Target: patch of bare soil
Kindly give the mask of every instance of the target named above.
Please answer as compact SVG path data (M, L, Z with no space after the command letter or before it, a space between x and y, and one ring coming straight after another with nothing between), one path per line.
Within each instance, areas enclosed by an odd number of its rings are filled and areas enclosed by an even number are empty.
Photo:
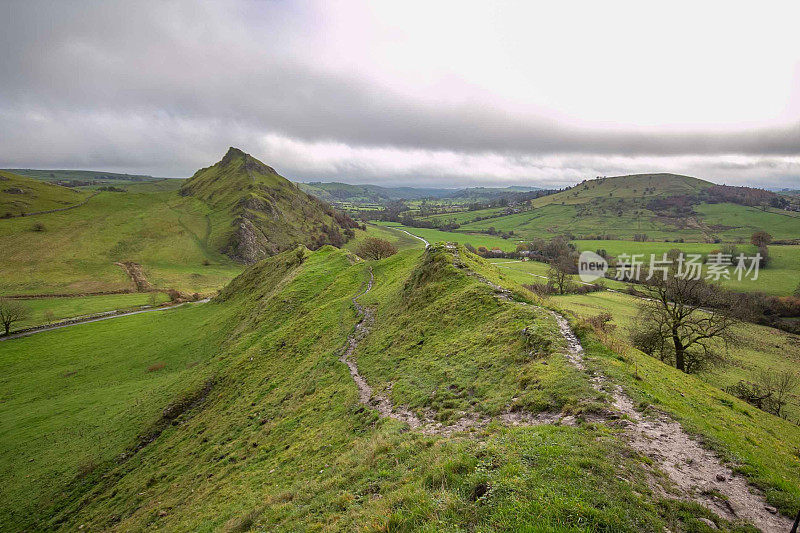
M615 408L629 419L619 421L624 427L626 437L633 448L652 459L674 484L684 498L698 502L725 519L734 522L743 520L752 523L767 533L786 533L792 526L792 521L778 514L775 508L767 505L762 494L724 464L717 456L687 434L679 424L664 415L645 419L634 407L630 398L617 388L613 395Z
M145 276L141 265L134 262L127 261L125 262L115 262L114 264L123 268L129 276L136 287L138 292L147 292L153 290L154 288L147 280Z

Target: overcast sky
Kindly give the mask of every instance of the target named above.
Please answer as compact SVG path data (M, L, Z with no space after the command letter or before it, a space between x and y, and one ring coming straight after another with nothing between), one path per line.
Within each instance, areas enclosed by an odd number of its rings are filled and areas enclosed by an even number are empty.
M250 153L291 179L428 186L483 185L563 185L596 176L665 171L692 175L720 183L800 187L800 2L508 2L333 2L116 2L7 0L0 5L0 167L92 169L179 177L216 162L232 144Z

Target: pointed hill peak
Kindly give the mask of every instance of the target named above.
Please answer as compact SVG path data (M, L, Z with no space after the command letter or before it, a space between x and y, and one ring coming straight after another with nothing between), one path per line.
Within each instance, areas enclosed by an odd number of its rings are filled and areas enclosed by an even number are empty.
M227 166L240 161L244 161L244 169L251 172L255 172L263 174L277 174L277 172L271 167L265 164L251 155L235 147L230 147L227 152L219 162L214 166Z

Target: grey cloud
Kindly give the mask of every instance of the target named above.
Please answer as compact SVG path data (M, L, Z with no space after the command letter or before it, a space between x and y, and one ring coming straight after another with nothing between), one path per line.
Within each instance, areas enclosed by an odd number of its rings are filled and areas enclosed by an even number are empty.
M760 168L779 167L778 158L800 155L800 123L782 128L684 133L649 130L600 130L567 126L542 117L517 115L494 108L485 103L437 105L404 97L352 73L330 72L313 62L313 51L303 50L303 35L295 26L314 22L311 16L286 4L233 4L15 2L4 5L7 16L0 17L0 69L8 74L0 83L0 165L101 166L173 175L187 175L232 144L252 145L257 137L271 133L304 142L334 142L356 147L415 149L472 154L501 154L513 167L531 156L555 154L565 157L610 156L628 157L739 154L763 157ZM356 160L351 168L341 162L332 166L332 171L344 171L360 180L382 178ZM427 178L465 179L462 169L451 172L432 171ZM382 170L404 179L424 178L425 171ZM295 164L287 172L317 174L312 165ZM580 171L600 172L610 167L578 167L570 170L569 179Z

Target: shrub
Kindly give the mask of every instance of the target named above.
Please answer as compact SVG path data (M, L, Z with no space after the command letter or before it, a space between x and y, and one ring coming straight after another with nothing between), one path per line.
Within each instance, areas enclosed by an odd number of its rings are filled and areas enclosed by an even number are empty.
M526 349L531 356L537 357L550 354L552 350L552 340L535 329L530 327L525 327L522 332Z
M768 233L764 231L759 231L752 234L751 239L751 244L759 248L764 247L770 244L772 240L772 236Z
M42 232L46 229L43 223L39 222L35 222L32 226L31 230L35 232Z
M549 296L554 294L557 292L554 286L549 283L537 283L535 282L530 284L524 284L523 287L528 290L540 296Z
M378 260L388 257L397 253L397 249L393 244L386 240L373 237L368 237L357 246L355 250L356 254L365 259Z

